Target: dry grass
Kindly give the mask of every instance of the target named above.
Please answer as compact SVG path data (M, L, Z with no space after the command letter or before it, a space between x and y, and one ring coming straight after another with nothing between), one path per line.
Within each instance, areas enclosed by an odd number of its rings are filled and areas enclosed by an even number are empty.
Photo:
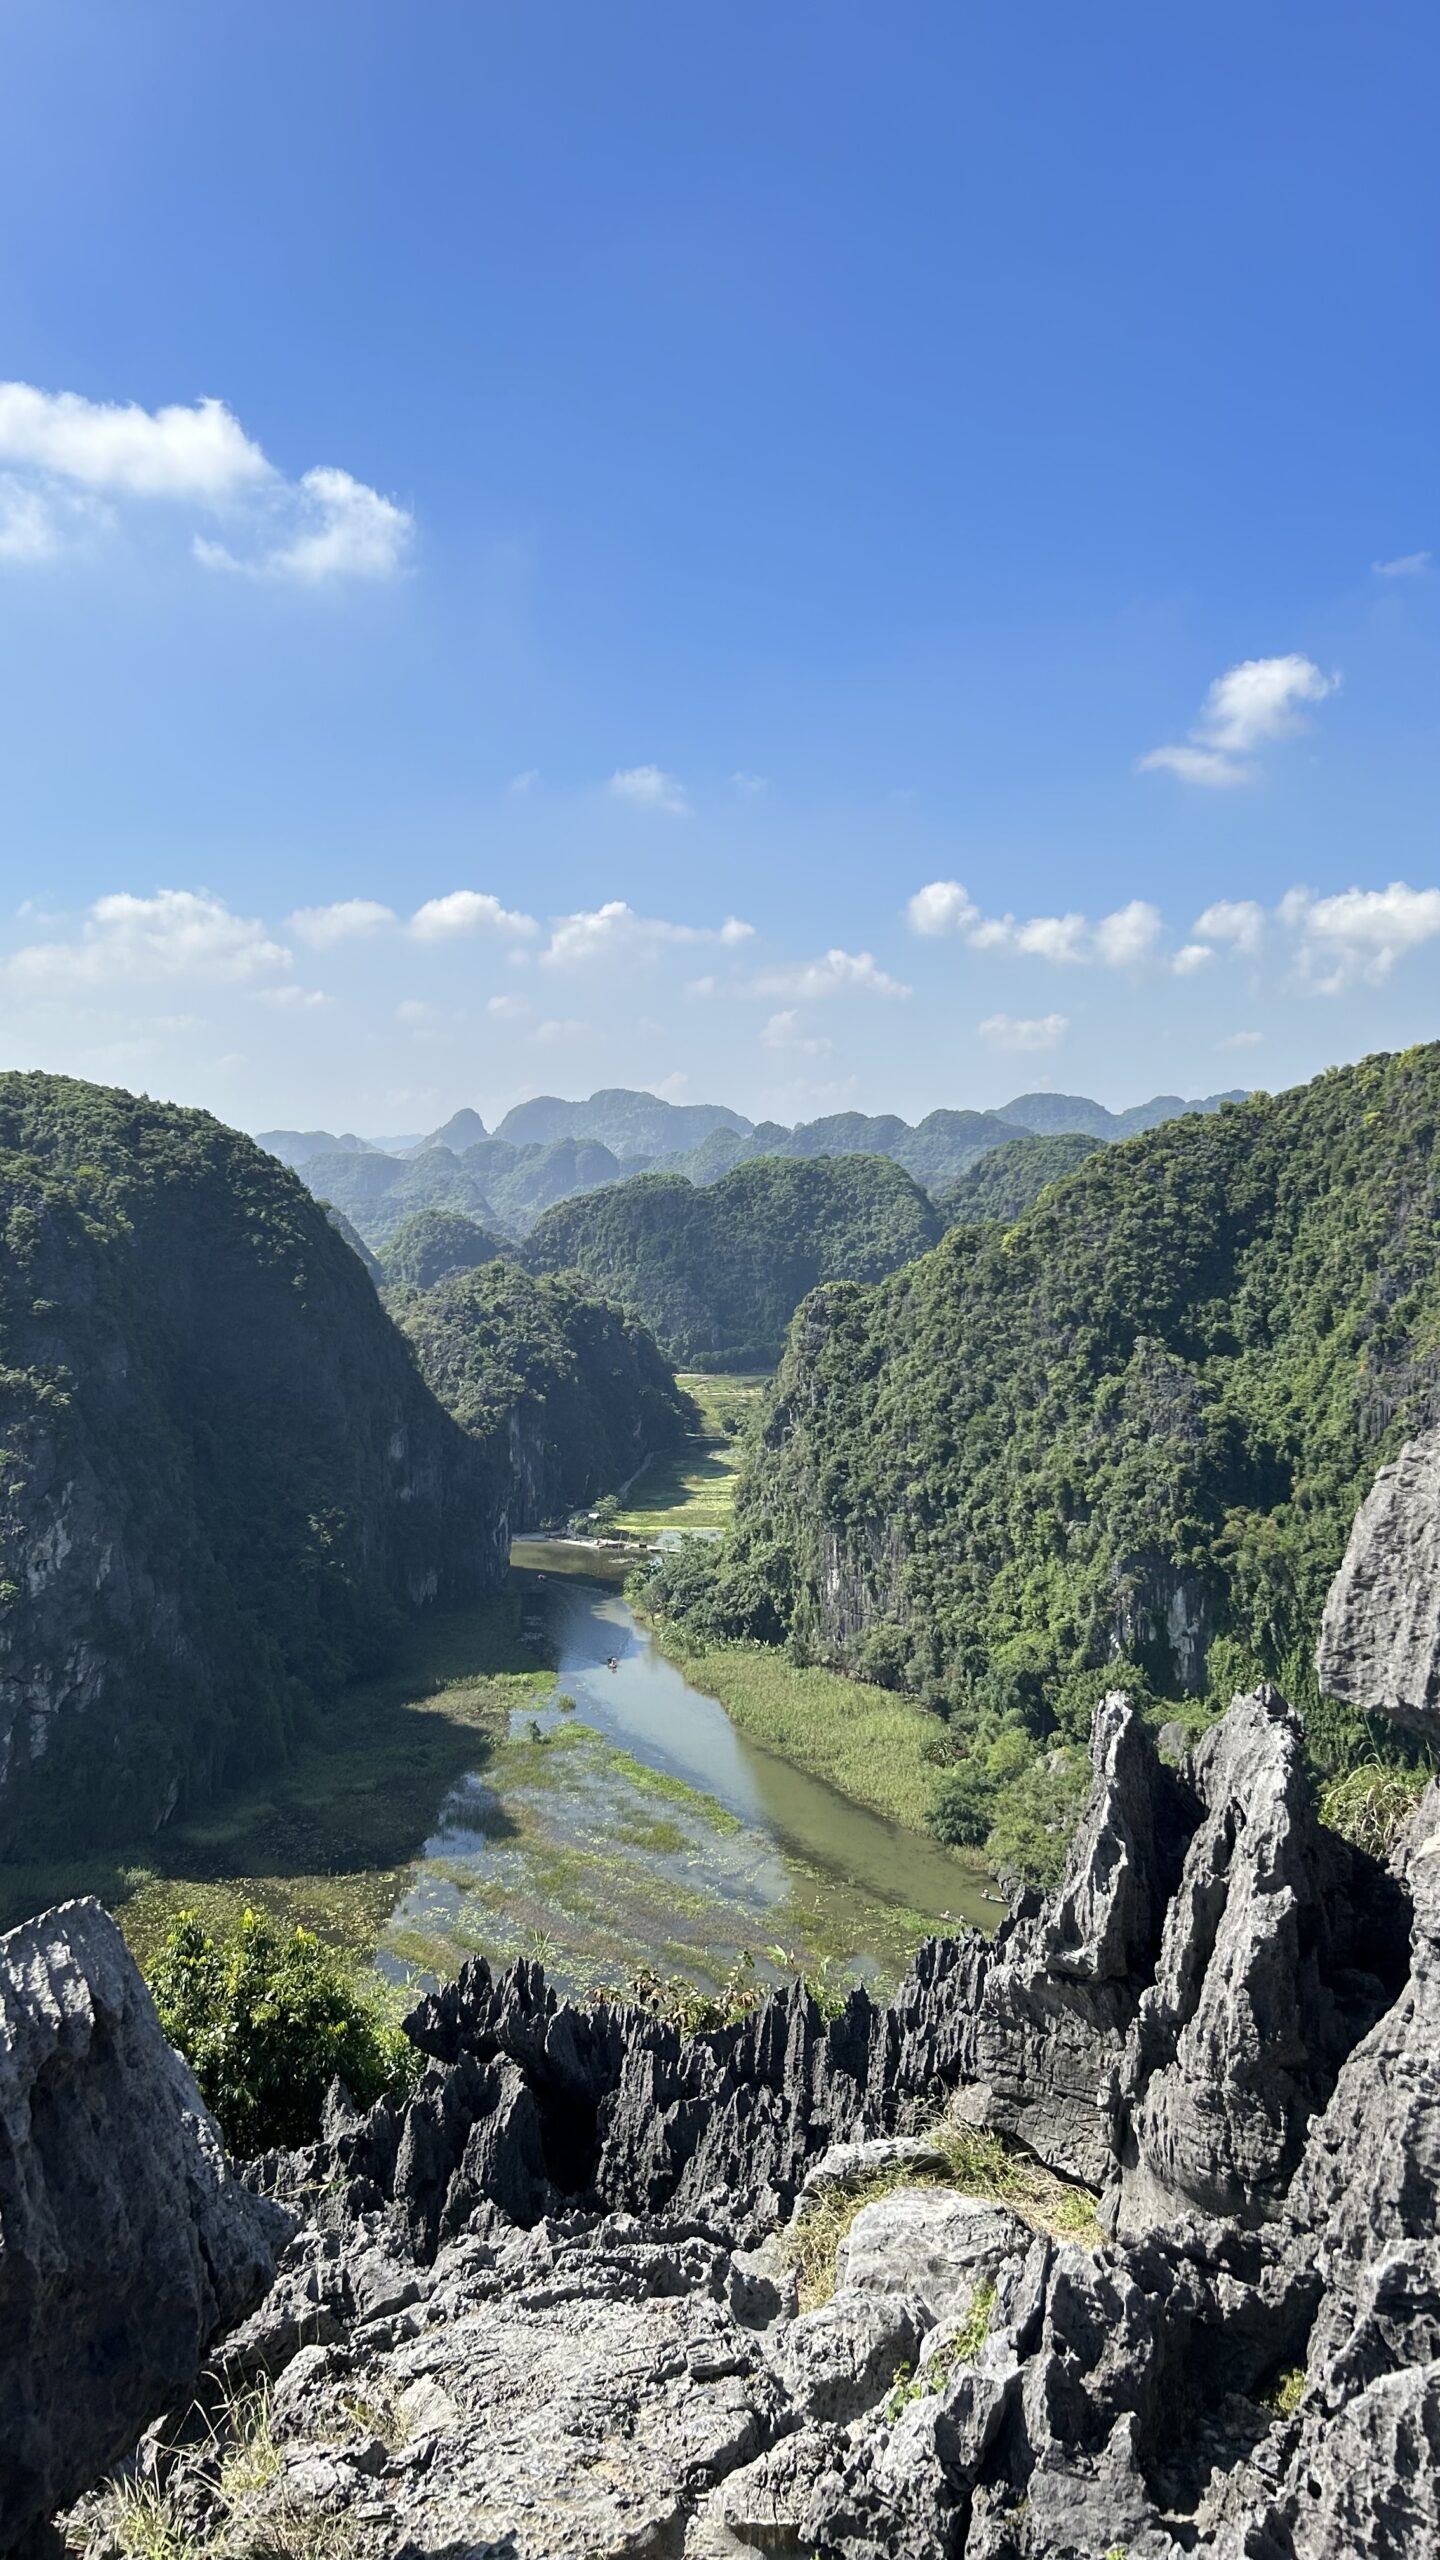
M197 2524L174 2483L164 2488L132 2480L117 2483L107 2502L106 2524L123 2560L352 2560L358 2537L351 2519L281 2499L258 2515L251 2513L252 2503L277 2482L283 2471L283 2454L274 2434L268 2386L228 2396L213 2423L201 2464L211 2477L212 2509L208 2523ZM390 2418L403 2442L403 2422L392 2408ZM373 2428L388 2443L383 2426Z
M940 2184L964 2196L1002 2203L1036 2231L1092 2249L1104 2238L1096 2216L1096 2200L1089 2190L1068 2183L1025 2154L1010 2149L997 2137L944 2116L924 2128L924 2137L945 2160L944 2170L906 2164L887 2166L847 2187L827 2189L806 2204L780 2237L781 2259L796 2275L802 2310L816 2309L834 2296L838 2250L862 2208L906 2187Z

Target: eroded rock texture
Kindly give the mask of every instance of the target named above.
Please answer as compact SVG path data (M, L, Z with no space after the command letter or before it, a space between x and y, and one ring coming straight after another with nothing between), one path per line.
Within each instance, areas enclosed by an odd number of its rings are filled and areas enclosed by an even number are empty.
M1343 1563L1328 1596L1322 1622L1317 1665L1322 1692L1364 1709L1386 1713L1414 1732L1433 1740L1440 1732L1440 1427L1432 1427L1404 1445L1397 1459L1380 1470L1353 1523Z
M211 2338L251 2309L274 2274L272 2240L289 2226L237 2180L188 2070L164 2039L148 1992L110 1917L96 1903L81 1900L0 1937L0 2549L73 2498L133 2443L140 2429L191 2387Z
M232 2386L272 2379L279 2465L236 2518L211 2445L161 2428L140 2459L195 2532L236 2547L341 2548L356 2560L709 2560L746 2550L863 2560L1179 2560L1183 2552L1231 2560L1400 2560L1440 2542L1440 1792L1426 1796L1389 1875L1317 1826L1300 1776L1295 1719L1271 1690L1240 1699L1179 1775L1160 1766L1141 1722L1118 1696L1096 1714L1094 1791L1062 1889L1024 1904L989 1944L973 1936L928 1945L889 2008L857 1995L828 2023L797 1987L739 2026L688 2040L638 2009L568 2006L530 1965L496 1976L477 1962L414 2016L429 2067L409 2104L359 2116L337 2102L323 2142L260 2173L303 2217L267 2297L219 2351ZM1063 2238L1054 2204L976 2197L943 2178L937 2116L997 2127L1065 2175L1089 2177L1111 2237ZM864 2182L828 2300L801 2310L779 2232ZM71 2526L105 2540L103 2498Z

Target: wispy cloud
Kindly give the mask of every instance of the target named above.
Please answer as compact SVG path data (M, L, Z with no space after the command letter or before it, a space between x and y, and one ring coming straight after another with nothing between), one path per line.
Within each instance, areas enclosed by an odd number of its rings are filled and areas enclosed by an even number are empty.
M74 392L52 393L19 381L0 384L0 559L32 563L61 556L82 524L91 535L104 518L96 508L157 504L222 519L238 550L209 532L192 534L191 551L204 567L315 586L336 580L392 578L404 564L414 526L409 511L334 465L314 466L292 482L273 465L223 402L213 398L147 410L138 404L96 402Z
M1220 1039L1217 1045L1222 1051L1233 1051L1253 1048L1263 1044L1264 1034L1257 1030L1238 1030Z
M1257 768L1248 760L1261 746L1295 735L1305 726L1300 707L1325 699L1339 687L1339 675L1326 675L1308 657L1293 654L1241 662L1214 681L1186 743L1160 746L1138 759L1138 771L1168 771L1183 782L1207 788L1233 788L1253 779Z
M731 774L731 785L738 791L747 796L763 796L768 790L769 786L766 777L740 768Z
M768 1019L758 1035L761 1046L771 1051L815 1057L830 1054L834 1045L828 1038L807 1033L799 1010L789 1009L774 1013Z
M913 990L884 971L869 952L850 953L834 947L814 960L759 971L750 983L751 994L804 1003L853 994L870 995L889 999L906 999Z
M1420 550L1385 561L1372 562L1372 574L1391 579L1423 576L1431 567L1432 555L1429 550Z
M689 814L690 804L683 786L677 779L655 764L645 764L633 768L618 770L611 776L607 788L611 795L641 806L660 810L672 815Z
M1069 1026L1069 1018L1061 1012L1052 1012L1040 1017L1018 1018L1002 1012L986 1017L978 1026L978 1035L996 1049L1010 1053L1039 1053L1053 1050L1060 1044Z
M753 938L754 927L732 916L717 927L694 926L665 919L641 917L625 901L611 900L592 911L581 911L553 920L550 940L540 957L544 965L562 968L582 967L598 961L615 962L625 959L654 959L667 950L709 945L734 949Z
M352 898L323 906L297 909L288 919L288 928L312 948L328 948L346 940L369 937L378 931L395 926L398 920L393 909L376 901L362 898Z

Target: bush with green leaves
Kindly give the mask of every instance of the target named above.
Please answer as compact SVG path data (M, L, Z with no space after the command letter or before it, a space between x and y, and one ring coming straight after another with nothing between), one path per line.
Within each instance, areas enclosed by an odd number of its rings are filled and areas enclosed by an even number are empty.
M383 2019L379 1993L356 1980L339 1959L303 1928L288 1932L248 1908L232 1932L217 1936L192 1911L179 1914L147 1975L163 2030L187 2060L231 2150L240 2156L308 2141L317 2135L326 2091L337 2076L357 2102L366 2104L413 2079L420 2058L399 2029Z

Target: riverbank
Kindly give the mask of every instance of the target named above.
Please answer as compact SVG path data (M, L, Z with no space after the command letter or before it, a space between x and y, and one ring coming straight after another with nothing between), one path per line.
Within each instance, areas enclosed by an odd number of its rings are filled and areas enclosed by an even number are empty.
M819 1668L797 1668L778 1649L738 1643L693 1650L681 1634L645 1619L664 1652L691 1685L720 1702L738 1730L860 1805L930 1840L928 1818L943 1772L923 1756L939 1730L936 1719L911 1699Z

